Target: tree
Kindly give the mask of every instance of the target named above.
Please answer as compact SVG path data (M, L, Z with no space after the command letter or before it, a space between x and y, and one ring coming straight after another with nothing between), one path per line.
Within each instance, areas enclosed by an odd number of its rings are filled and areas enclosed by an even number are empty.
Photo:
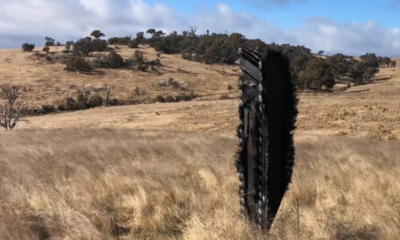
M162 30L158 30L156 33L156 38L159 38L165 36L165 34Z
M19 92L19 87L15 86L6 85L2 87L1 95L2 101L2 110L0 114L0 126L8 131L13 129L20 121L24 121L21 119L27 115L27 107L25 103L21 98Z
M151 38L149 42L151 44L149 45L153 47L155 46L156 34L156 30L154 29L149 29L145 32L148 34L151 34Z
M22 50L25 52L29 52L33 51L34 47L35 49L35 44L24 43L23 45L22 43Z
M83 55L87 56L94 51L94 46L93 48L92 39L89 37L85 37L87 38L82 38L77 41L74 45L74 53L79 55Z
M138 44L139 44L143 43L145 39L144 34L144 32L140 32L136 33L136 39L135 39Z
M190 26L189 36L194 38L198 36L196 34L197 28L197 26Z
M103 37L107 36L99 30L93 30L91 34L89 35L95 38L96 39L98 39L102 37Z
M118 82L113 83L115 84L109 85L105 82L103 83L104 87L104 96L103 100L104 98L103 104L104 106L108 106L110 102L109 100L110 96L111 93L117 83Z
M391 59L388 57L383 57L382 60L382 64L386 65L384 66L389 66L391 62Z
M357 85L365 84L370 83L375 74L379 72L378 68L371 67L366 61L359 61L353 60L355 61L349 71L349 76L354 79L354 83Z
M365 62L371 67L374 68L378 68L379 66L379 60L377 56L373 53L367 53L365 54L360 56L360 59Z
M156 30L155 29L149 29L145 32L148 34L151 34L153 38L154 36L155 38Z
M391 61L390 63L390 67L396 67L396 61Z
M47 37L45 37L46 43L45 41L45 46L49 47L50 46L54 46L55 44L55 40L53 38L45 36Z
M74 43L74 41L67 41L65 45L66 50L69 51L70 51L71 45L75 44Z
M106 40L102 39L101 39L96 38L91 41L90 40L90 44L92 48L92 52L95 51L104 51L108 48L108 44Z
M323 55L324 53L323 49L322 51L321 49L318 53L318 55Z
M329 64L326 63L324 59L317 57L312 57L307 63L304 71L300 72L299 77L298 75L300 85L304 88L308 89L321 90L322 86L324 86L330 89L335 85L335 82L332 74L329 70Z
M335 54L335 55L328 57L325 60L328 65L329 65L329 69L330 73L335 77L333 78L339 78L343 76L348 72L351 65L351 63L347 60L343 54Z

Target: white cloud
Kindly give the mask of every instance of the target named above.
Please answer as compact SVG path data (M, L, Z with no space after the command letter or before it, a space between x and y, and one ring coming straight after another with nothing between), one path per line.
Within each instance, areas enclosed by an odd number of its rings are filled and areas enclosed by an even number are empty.
M314 17L305 20L303 26L297 29L283 29L278 25L250 15L244 12L233 11L227 4L218 4L216 10L203 11L188 18L181 17L174 9L159 3L150 5L140 0L127 0L123 1L107 0L20 0L18 1L9 1L5 4L0 4L0 48L13 47L19 48L23 42L34 42L38 46L44 45L44 36L50 36L63 43L68 40L76 40L80 37L88 36L93 29L101 29L108 37L117 36L134 35L139 31L145 31L150 28L155 28L167 32L188 30L190 26L198 26L197 33L204 33L208 29L212 32L222 33L226 31L230 33L237 32L243 33L247 38L259 38L267 42L288 43L295 45L303 45L315 51L323 50L327 53L335 53L340 52L345 54L358 55L373 51L379 55L400 56L400 33L399 28L395 29L386 28L371 21L364 23L337 23L331 19L324 17ZM266 0L270 2L274 0Z

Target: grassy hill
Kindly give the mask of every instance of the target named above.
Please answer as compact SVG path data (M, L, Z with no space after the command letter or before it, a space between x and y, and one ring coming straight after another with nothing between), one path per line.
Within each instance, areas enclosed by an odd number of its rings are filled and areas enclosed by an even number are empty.
M238 178L233 165L237 142L234 132L237 125L237 99L218 100L222 94L228 94L227 86L231 85L234 89L231 95L235 97L237 86L237 66L209 65L182 60L179 55L161 55L162 75L130 70L108 70L101 76L63 72L63 64L38 63L31 59L32 53L23 53L19 50L0 50L1 61L0 68L0 84L10 82L29 88L25 93L33 105L39 106L59 101L67 84L75 85L74 90L85 87L101 85L104 81L118 82L112 97L126 99L138 86L146 92L142 95L133 95L137 99L154 98L158 95L176 94L193 91L211 101L197 101L108 107L28 118L30 123L22 123L12 132L0 131L0 239L104 239L312 239L399 239L400 190L399 180L400 168L400 126L398 122L400 115L400 68L382 68L378 76L391 76L390 80L380 81L368 85L353 87L344 92L324 93L300 93L298 128L295 134L296 158L293 181L269 236L263 236L249 226L239 215ZM159 86L157 82L170 78L186 82L189 89L181 90ZM149 59L156 59L156 53L150 48L141 48ZM127 57L133 54L133 50L121 48L119 54Z

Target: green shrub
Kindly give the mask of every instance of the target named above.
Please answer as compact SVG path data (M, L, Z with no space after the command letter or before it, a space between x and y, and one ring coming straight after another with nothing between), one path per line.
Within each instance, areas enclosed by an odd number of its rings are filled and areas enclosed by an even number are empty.
M176 102L176 100L174 96L168 95L165 97L165 102Z
M139 46L138 42L134 40L132 42L131 40L128 46L130 48L138 48Z
M56 110L55 106L51 105L43 105L42 108L43 112L48 113L56 112L54 111Z
M98 107L102 105L104 100L103 97L102 97L99 95L94 95L90 97L89 102L90 106L93 107Z
M33 51L34 47L35 49L35 44L24 43L22 46L22 50L25 52L29 52Z
M112 68L116 68L123 67L124 65L124 61L121 55L117 54L117 53L113 51L109 53L107 57L107 67Z
M69 71L91 71L92 69L92 68L89 63L85 61L85 59L79 56L71 56L66 62L66 66L64 69L64 70Z
M51 50L50 49L48 46L46 46L41 50L47 53Z
M163 96L159 95L158 95L155 100L157 102L165 102L165 98Z

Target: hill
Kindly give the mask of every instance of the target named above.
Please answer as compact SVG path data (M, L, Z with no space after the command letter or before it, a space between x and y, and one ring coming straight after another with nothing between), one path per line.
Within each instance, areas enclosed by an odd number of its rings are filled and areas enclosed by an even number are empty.
M167 55L165 62L176 68L194 69L198 72L205 72L204 77L200 74L187 78L188 74L177 72L164 73L167 77L181 80L186 79L190 86L197 94L211 101L198 101L167 103L159 103L147 105L125 106L99 108L63 114L54 114L30 118L30 123L21 123L20 128L40 127L45 128L80 127L82 128L95 127L162 129L194 131L205 131L232 132L236 131L237 121L237 99L218 100L222 94L229 94L233 97L237 96L237 76L225 76L221 73L215 73L212 78L206 78L211 72L210 67L217 72L227 71L234 72L235 66L213 65L209 66L204 64L183 60L177 55ZM320 93L300 92L298 127L297 131L316 132L333 135L347 135L369 137L378 139L387 138L400 138L400 132L397 121L400 116L400 102L397 95L400 90L400 68L381 68L377 76L391 76L390 80L377 81L372 84L352 87L344 91L329 93ZM134 72L123 70L113 70L110 74L113 80L125 81L125 84L118 85L114 92L117 97L134 90L138 83L146 91L145 96L134 96L138 98L143 97L155 98L158 94L179 94L178 90L167 89L152 84L164 78L155 76L150 73ZM101 81L95 76L72 73L66 73L62 79L64 85L69 81L77 85L81 82L89 82L100 85ZM47 91L39 90L37 103L41 104L63 97L57 95L56 91ZM57 75L57 71L48 71L47 76L54 74L47 79L54 79ZM230 85L235 89L230 93L225 89L225 85ZM38 89L43 87L32 79L32 85ZM44 73L42 67L37 67L38 76ZM55 68L60 67L55 64L43 66ZM52 87L58 86L52 81L48 81ZM149 55L156 53L147 49ZM125 76L129 73L131 78ZM18 76L15 72L14 79ZM172 64L176 59L176 65ZM28 84L21 81L20 84ZM36 94L35 90L30 94Z
M0 85L11 82L26 89L26 97L30 100L33 107L39 107L50 104L57 105L64 97L69 85L72 96L76 97L77 91L85 88L94 87L102 88L105 82L110 85L115 84L111 97L126 101L153 101L157 95L189 95L193 92L199 96L218 99L222 95L230 93L226 88L230 85L236 89L238 72L237 66L231 66L219 64L208 65L183 59L179 54L162 54L159 58L162 65L158 70L159 74L150 71L146 72L129 69L102 69L102 74L89 75L82 73L64 71L65 64L58 62L47 61L31 52L23 52L19 49L1 50L0 79ZM141 46L137 49L120 46L116 52L125 58L130 58L136 50L142 51L148 60L153 60L157 58L157 54L152 47ZM55 59L64 57L61 51L63 47L54 46L50 48L54 55L48 54ZM162 86L163 82L171 78L180 83L183 87ZM107 54L96 52L94 56ZM135 91L139 88L139 96Z

